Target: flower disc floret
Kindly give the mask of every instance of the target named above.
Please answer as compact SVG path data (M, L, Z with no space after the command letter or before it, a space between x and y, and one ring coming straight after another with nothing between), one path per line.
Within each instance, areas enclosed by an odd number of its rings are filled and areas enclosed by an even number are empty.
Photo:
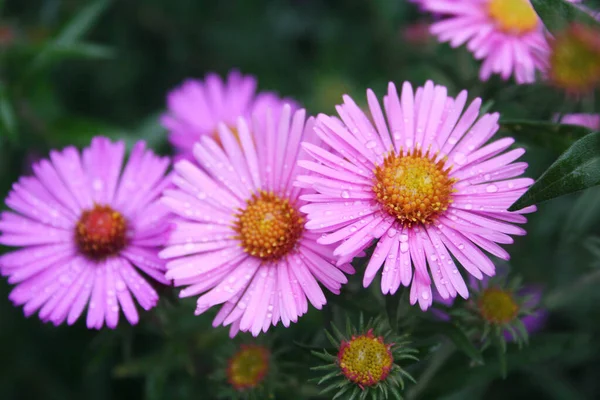
M515 301L512 294L509 292L498 288L492 287L484 290L479 299L478 304L479 310L481 314L489 323L502 325L509 323L515 319L519 311L519 307Z
M491 0L488 5L489 15L496 23L499 29L508 33L521 34L527 33L535 30L538 23L538 16L528 0Z
M75 235L76 242L81 252L92 259L102 259L116 254L126 246L126 231L127 227L125 219L122 214L114 210L109 206L96 204L92 209L83 211L79 220L76 226Z
M410 227L416 223L429 224L434 222L439 215L448 209L448 205L452 202L451 195L453 188L453 181L449 176L449 170L445 169L443 160L437 161L429 157L429 153L424 154L418 149L408 153L397 154L392 152L384 159L383 163L375 168L373 189L377 200L389 214L395 217L403 226Z
M228 382L237 390L241 391L257 387L264 379L268 371L269 365L269 351L264 347L256 345L243 345L239 351L229 360L227 371Z
M239 235L235 238L240 240L243 248L246 253L264 260L278 260L293 250L301 236L304 229L304 218L291 202L287 199L270 192L261 191L257 194L254 194L247 202L246 208L238 212L235 230Z
M343 374L346 378L362 387L367 386L372 386L386 379L393 365L393 357L390 349L392 345L384 343L383 337L378 337L374 336L373 331L369 330L366 334L358 336L353 336L351 340L342 342L338 355L338 362Z

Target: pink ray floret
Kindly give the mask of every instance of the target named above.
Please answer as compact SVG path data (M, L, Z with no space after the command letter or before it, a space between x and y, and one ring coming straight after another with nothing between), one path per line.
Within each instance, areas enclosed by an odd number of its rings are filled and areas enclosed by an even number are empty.
M513 76L518 84L533 83L536 78L536 71L545 71L548 65L549 48L544 25L531 8L531 14L523 11L523 7L530 7L529 0L416 0L425 10L440 15L440 19L433 23L430 30L442 42L447 42L453 47L466 46L476 59L483 61L479 76L482 81L488 80L492 74L498 74L505 80ZM495 13L491 11L492 3L500 6L493 9Z
M213 73L207 74L204 80L194 79L188 79L168 94L167 99L168 110L161 118L161 123L169 132L169 140L179 153L189 159L193 158L192 154L194 143L199 140L201 136L208 135L216 138L219 123L223 123L233 129L236 125L238 117L250 118L253 113L263 119L268 108L277 114L285 103L295 106L295 102L289 99L281 99L276 93L263 91L257 93L257 80L253 76L241 75L237 70L232 70L225 81L219 76Z
M310 189L297 188L292 185L299 171L297 160L309 157L300 147L300 142L318 143L310 118L305 124L305 110L292 113L290 105L285 105L277 119L269 112L263 123L255 116L251 127L244 118L239 118L235 127L238 137L224 124L220 124L218 142L205 135L194 147L195 163L185 159L176 164L174 182L176 189L166 191L163 200L178 217L169 244L160 255L167 260L167 277L174 280L175 286L186 286L180 293L181 297L198 296L196 314L201 314L213 306L222 305L213 323L214 326L231 325L230 335L234 336L239 331L249 331L255 336L281 321L286 327L307 312L309 302L318 310L327 302L319 283L336 294L347 280L343 272L353 273L352 266L344 263L335 266L332 246L317 244L318 234L304 229L303 223L293 229L293 242L285 242L287 247L277 247L273 256L253 252L251 245L240 238L239 221L254 197L263 195L287 201L292 214L303 215L297 210L306 203L299 196L315 192ZM252 220L258 227L283 215L264 215L265 220ZM270 232L264 231L265 236L270 237Z
M145 149L144 142L138 142L134 147L124 169L125 145L122 141L114 142L102 137L95 137L89 146L81 153L73 147L51 152L49 157L33 165L34 176L20 178L14 185L5 202L10 210L2 213L0 219L0 244L22 248L0 256L0 272L15 286L9 297L15 305L24 306L25 315L29 316L38 311L42 321L58 325L66 321L69 325L74 323L87 307L87 328L117 327L120 309L131 324L137 324L139 317L134 298L145 311L153 308L158 300L158 294L148 282L147 277L164 284L170 284L164 276L164 261L158 258L159 247L167 241L169 224L169 209L158 201L161 191L170 183L165 173L170 163L169 159L159 157Z
M349 96L344 96L344 104L336 107L341 119L320 114L315 125L316 134L332 148L328 150L303 142L303 147L315 160L299 162L312 174L298 177L297 186L314 188L318 193L302 196L309 203L300 209L308 215L307 229L322 235L317 242L336 246L334 253L342 263L350 260L371 245L373 239L379 239L364 273L363 285L368 287L382 267L381 288L384 294L394 294L401 285L411 288L410 297L412 305L418 301L422 309L427 309L432 303L432 282L443 298L461 296L467 299L468 291L460 270L479 279L494 275L494 264L484 251L506 260L510 256L499 244L513 243L512 235L523 235L526 231L512 224L527 222L522 214L534 211L535 206L512 213L506 210L534 183L532 179L519 177L527 167L527 163L515 161L525 153L523 149L506 150L515 142L509 137L487 143L498 130L499 113L480 115L481 99L476 99L467 107L467 92L463 91L455 98L449 97L445 87L435 85L430 81L415 91L409 83L404 83L399 97L394 84L390 82L382 110L374 93L369 89L367 94L370 116L366 115ZM400 164L409 156L431 167L428 173L408 168L396 170L397 184L391 183L391 190L398 190L398 198L416 196L421 187L427 187L436 177L430 173L438 173L443 191L438 193L445 201L446 207L429 207L432 216L425 219L418 209L407 204L407 219L402 218L403 208L391 213L385 205L391 201L377 197L376 172L390 157ZM408 182L413 186L407 189L402 182ZM429 194L425 202L434 201Z

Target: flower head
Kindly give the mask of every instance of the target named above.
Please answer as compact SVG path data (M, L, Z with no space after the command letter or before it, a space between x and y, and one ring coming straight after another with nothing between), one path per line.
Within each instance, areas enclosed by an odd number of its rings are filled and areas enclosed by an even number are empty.
M269 368L269 361L270 353L267 348L259 345L242 345L238 351L229 359L227 369L227 378L230 385L236 390L241 391L254 388L261 384L267 375Z
M480 281L471 280L470 284L473 297L467 304L470 316L459 313L458 318L468 326L483 326L481 339L485 344L490 333L497 336L505 341L514 341L521 345L528 340L528 335L540 329L545 321L546 317L546 311L539 308L541 300L542 291L536 286L522 286L519 279L508 280L507 275L503 273L493 278Z
M327 393L335 388L340 391L333 397L337 398L344 394L348 396L356 396L359 392L363 392L362 398L367 398L369 392L375 399L377 392L381 394L391 392L397 398L401 398L399 390L404 389L404 377L414 382L412 377L397 364L408 360L417 361L415 355L417 351L411 348L406 336L400 337L394 336L387 326L380 320L373 321L364 326L361 318L359 329L353 329L348 320L345 336L333 325L334 337L327 333L327 337L333 346L338 349L337 357L326 352L314 352L312 353L330 364L317 367L314 370L333 370L319 380L319 384L335 378L339 383L330 384L322 393Z
M271 109L274 114L278 114L284 103L296 104L289 99L283 100L273 93L269 92L256 92L257 80L251 76L244 76L234 70L229 73L225 83L217 74L208 74L203 81L195 79L189 79L169 93L167 98L168 112L161 118L162 125L170 131L169 140L185 158L192 159L193 145L203 136L207 135L219 142L218 127L220 123L224 123L237 136L235 129L238 117L250 118L252 114L263 120L266 116L267 109Z
M199 167L184 159L176 164L174 182L178 189L166 191L163 200L179 217L167 248L160 255L169 260L167 276L178 286L188 286L180 292L182 297L204 294L198 298L196 314L202 313L212 306L224 304L214 321L214 325L231 325L231 336L239 330L250 331L256 336L281 320L286 327L308 310L307 300L319 309L327 302L318 282L336 294L347 280L343 272L353 273L352 267L344 262L333 266L332 246L317 244L318 234L304 229L305 216L299 210L306 202L299 197L315 192L309 189L296 188L291 185L298 173L297 160L306 158L299 141L318 142L312 129L313 121L304 122L305 111L299 110L292 115L290 106L285 106L278 121L268 117L262 125L255 117L252 136L245 119L239 118L236 129L241 147L233 132L223 124L219 127L220 146L210 136L204 136L193 150Z
M128 321L133 324L138 322L138 314L132 298L132 293L142 308L148 310L155 306L159 297L139 271L161 283L170 283L164 276L164 262L158 258L158 247L166 242L168 234L168 209L156 200L170 180L164 176L169 164L169 159L158 157L146 149L143 142L137 142L122 172L125 147L123 142L112 143L108 138L96 137L81 154L73 147L51 152L49 160L41 160L33 166L34 176L21 178L13 187L6 200L6 205L13 210L3 212L0 218L0 244L23 248L0 256L0 271L15 287L9 296L15 305L23 305L26 316L38 311L42 321L51 321L56 325L63 323L73 324L87 306L87 327L100 329L104 324L114 329L119 319L119 310L123 310Z
M375 337L371 328L367 333L353 337L347 341L342 341L338 354L338 362L343 375L349 380L362 387L367 386L372 386L386 379L393 365L393 356L390 350L392 344L386 344L381 336Z
M600 30L585 25L573 24L555 38L551 45L549 76L551 81L557 86L573 94L579 94L592 90L600 85Z
M494 264L479 248L506 260L510 255L497 244L513 243L510 235L523 235L526 231L511 224L527 221L521 214L533 211L534 207L515 212L506 211L533 183L531 179L517 178L528 166L524 162L514 163L525 151L521 149L504 152L515 140L506 138L486 144L498 130L498 113L479 116L481 100L477 99L463 112L468 94L463 91L455 98L447 97L446 88L428 82L414 93L411 85L405 82L400 99L392 82L384 100L387 122L373 91L367 91L373 125L348 95L338 109L341 120L320 114L315 129L319 137L330 146L329 151L307 143L303 145L317 162L301 161L300 165L313 173L298 178L298 185L314 188L318 193L303 197L311 203L300 208L307 213L307 229L322 234L319 243L337 245L333 253L343 262L350 260L370 245L373 239L379 239L364 274L363 285L368 286L383 265L381 284L383 293L395 293L400 285L411 286L410 298L412 305L418 301L422 309L427 309L432 303L431 281L442 297L468 296L468 290L455 261L470 275L480 279L485 275L494 276Z
M442 42L449 42L452 47L457 47L466 43L468 50L472 52L475 58L483 60L480 75L480 80L487 80L494 72L506 80L513 74L517 83L530 83L534 81L536 70L545 70L549 49L544 31L544 27L528 0L418 0L425 10L442 15L442 18L431 26L431 31Z

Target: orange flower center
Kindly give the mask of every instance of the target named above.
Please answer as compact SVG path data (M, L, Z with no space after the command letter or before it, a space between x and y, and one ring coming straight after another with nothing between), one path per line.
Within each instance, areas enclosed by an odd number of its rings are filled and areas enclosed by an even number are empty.
M581 25L574 25L561 34L557 35L556 39L552 44L552 51L550 57L550 76L556 85L569 91L574 92L584 92L589 90L600 83L600 31Z
M513 298L512 294L498 288L489 288L484 290L479 299L478 305L481 315L489 322L495 324L505 324L514 320L518 314L519 308Z
M229 360L229 364L227 370L228 381L236 390L243 390L253 388L259 385L263 380L267 373L269 365L269 353L267 349L263 347L254 345L246 345Z
M234 228L237 234L236 239L240 240L243 248L246 253L264 260L276 260L282 258L294 249L304 230L304 219L297 209L290 203L289 199L283 198L270 192L261 191L253 195L247 202L246 208L240 211Z
M508 33L521 34L527 33L532 31L537 27L538 21L538 16L528 0L490 0L488 7L489 16L493 19L501 30Z
M223 148L223 144L222 144L218 128L213 132L212 137L218 145L222 148ZM233 134L238 144L241 146L241 142L238 131L235 127L228 126L228 128Z
M393 216L404 226L410 227L416 223L429 224L434 222L440 214L447 210L450 203L454 180L448 177L449 170L444 169L444 160L436 162L430 158L428 153L424 154L419 149L410 153L397 155L393 151L384 159L383 163L375 168L373 189L377 200L389 214Z
M348 342L343 342L338 353L338 362L344 376L349 380L361 386L371 386L386 379L393 365L393 357L390 350L391 345L386 345L381 337L375 337L370 329L368 333L360 336L354 337Z
M87 210L83 212L76 226L75 236L75 240L81 252L87 256L94 259L102 259L117 254L126 245L126 222L123 216L119 212L115 211L109 206L96 205L91 210Z

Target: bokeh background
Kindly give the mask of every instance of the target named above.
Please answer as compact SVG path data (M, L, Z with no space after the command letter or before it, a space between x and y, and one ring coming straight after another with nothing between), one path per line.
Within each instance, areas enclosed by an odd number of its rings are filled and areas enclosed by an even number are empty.
M257 76L260 89L272 90L299 100L311 113L332 112L344 92L364 103L366 87L382 96L388 81L422 83L428 78L447 86L452 94L468 88L471 98L481 96L489 109L502 112L503 134L513 134L528 151L525 158L532 165L527 175L536 178L575 139L587 131L559 128L550 123L557 113L600 111L597 98L574 100L545 85L520 86L496 79L483 83L477 79L478 65L466 51L438 44L427 33L428 18L409 2L401 0L135 0L101 1L67 0L0 0L0 196L4 198L12 182L50 149L73 144L83 147L96 134L125 139L129 145L141 137L160 153L169 154L165 133L156 120L165 107L165 94L187 77L202 77L211 70L224 75L232 68ZM600 190L592 189L543 204L526 227L529 233L510 247L512 271L545 289L544 305L551 314L544 330L532 336L530 346L523 350L509 348L509 376L502 380L493 354L486 354L486 366L471 368L468 356L457 350L448 352L432 370L436 352L410 370L420 383L409 386L408 397L423 399L600 399L600 264ZM193 303L177 301L175 292L165 288L159 307L133 328L122 322L117 330L89 331L81 320L74 327L43 325L36 316L25 320L21 309L13 308L8 299L9 287L5 280L0 280L0 400L212 399L219 393L219 382L212 379L232 345L225 329L210 328L211 315L193 318ZM330 296L330 306L321 312L313 310L291 329L278 328L267 341L281 352L283 398L321 398L317 386L307 383L308 366L318 364L298 342L324 346L322 328L341 317L341 309L377 314L386 304L376 290L360 290L360 277L353 278L341 297ZM415 338L417 344L426 348L429 338Z

